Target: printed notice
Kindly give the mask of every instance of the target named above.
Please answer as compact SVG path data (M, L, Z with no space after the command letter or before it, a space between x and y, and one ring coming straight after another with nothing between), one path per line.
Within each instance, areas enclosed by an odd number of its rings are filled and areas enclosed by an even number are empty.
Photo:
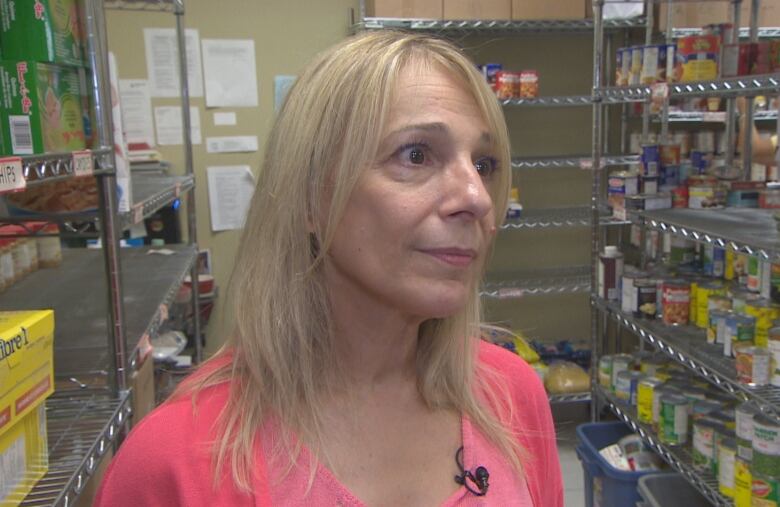
M206 100L207 107L253 107L258 105L258 91L254 41L249 39L202 39L202 45Z
M152 97L179 97L181 93L179 74L178 45L177 41L176 30L167 28L145 28L144 33L147 73ZM190 97L203 97L203 80L198 29L185 29L185 41L188 83Z
M207 174L211 227L212 231L234 230L243 228L250 201L254 192L255 182L249 166L216 166L207 168Z
M213 115L214 126L233 126L237 124L237 118L235 112L214 112Z
M157 140L160 145L183 145L183 134L182 112L180 106L159 106L154 108L154 112L157 134ZM196 106L190 106L190 112L191 134L191 141L193 145L198 145L202 143L199 110Z
M127 143L143 143L151 147L155 146L155 139L152 112L151 97L147 80L135 79L121 79L119 83L120 101L122 109L122 117Z
M258 140L257 136L223 136L219 137L209 137L206 139L207 153L229 153L254 152L258 150Z

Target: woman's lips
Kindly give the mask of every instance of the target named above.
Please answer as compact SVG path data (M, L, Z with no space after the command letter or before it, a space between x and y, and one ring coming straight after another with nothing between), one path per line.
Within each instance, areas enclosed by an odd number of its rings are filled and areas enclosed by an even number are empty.
M477 255L475 250L471 249L453 248L438 248L434 249L426 249L421 251L432 256L442 262L452 266L463 268L468 267L473 262Z

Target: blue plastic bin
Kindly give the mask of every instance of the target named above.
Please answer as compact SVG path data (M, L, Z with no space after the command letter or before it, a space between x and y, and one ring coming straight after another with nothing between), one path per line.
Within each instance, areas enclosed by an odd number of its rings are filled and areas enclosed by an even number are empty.
M576 452L583 466L585 497L585 507L622 507L635 506L637 502L642 501L637 488L638 480L645 475L658 472L631 472L619 470L613 467L599 454L599 450L616 443L625 436L633 433L631 429L624 422L588 423L580 425L576 428L578 440Z

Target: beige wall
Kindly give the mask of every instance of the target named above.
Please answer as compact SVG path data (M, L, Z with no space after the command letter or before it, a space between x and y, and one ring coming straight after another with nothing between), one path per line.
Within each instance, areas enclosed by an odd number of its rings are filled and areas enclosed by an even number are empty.
M305 1L301 0L186 0L186 27L198 29L201 38L251 39L255 41L256 63L258 72L259 108L226 108L206 109L204 98L195 98L190 102L200 109L202 136L245 135L257 135L260 141L260 152L245 154L207 154L204 144L194 147L198 235L200 248L210 248L213 256L214 270L218 286L225 288L238 242L239 233L235 231L212 233L210 229L206 175L206 166L248 164L255 170L259 167L263 151L263 142L267 135L273 114L273 80L275 75L294 74L317 52L347 36L349 25L349 9L358 7L358 0ZM108 16L109 46L117 57L120 79L147 78L143 36L143 27L175 27L174 15L155 13L111 11ZM213 111L236 111L238 125L214 127L212 116ZM160 150L166 159L173 163L177 174L183 172L183 152L177 147L165 147ZM223 340L210 326L207 351L216 350ZM153 99L153 105L177 105L177 99ZM222 300L218 300L212 323L223 313Z

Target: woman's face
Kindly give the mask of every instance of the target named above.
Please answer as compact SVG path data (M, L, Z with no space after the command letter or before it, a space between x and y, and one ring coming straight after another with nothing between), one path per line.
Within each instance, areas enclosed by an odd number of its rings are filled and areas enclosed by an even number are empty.
M461 85L443 70L407 70L401 75L380 144L378 159L363 172L347 204L344 216L337 228L326 265L326 278L333 297L352 302L372 302L411 317L425 319L452 315L464 306L481 269L494 228L493 202L487 190L498 169L489 130L474 99Z

